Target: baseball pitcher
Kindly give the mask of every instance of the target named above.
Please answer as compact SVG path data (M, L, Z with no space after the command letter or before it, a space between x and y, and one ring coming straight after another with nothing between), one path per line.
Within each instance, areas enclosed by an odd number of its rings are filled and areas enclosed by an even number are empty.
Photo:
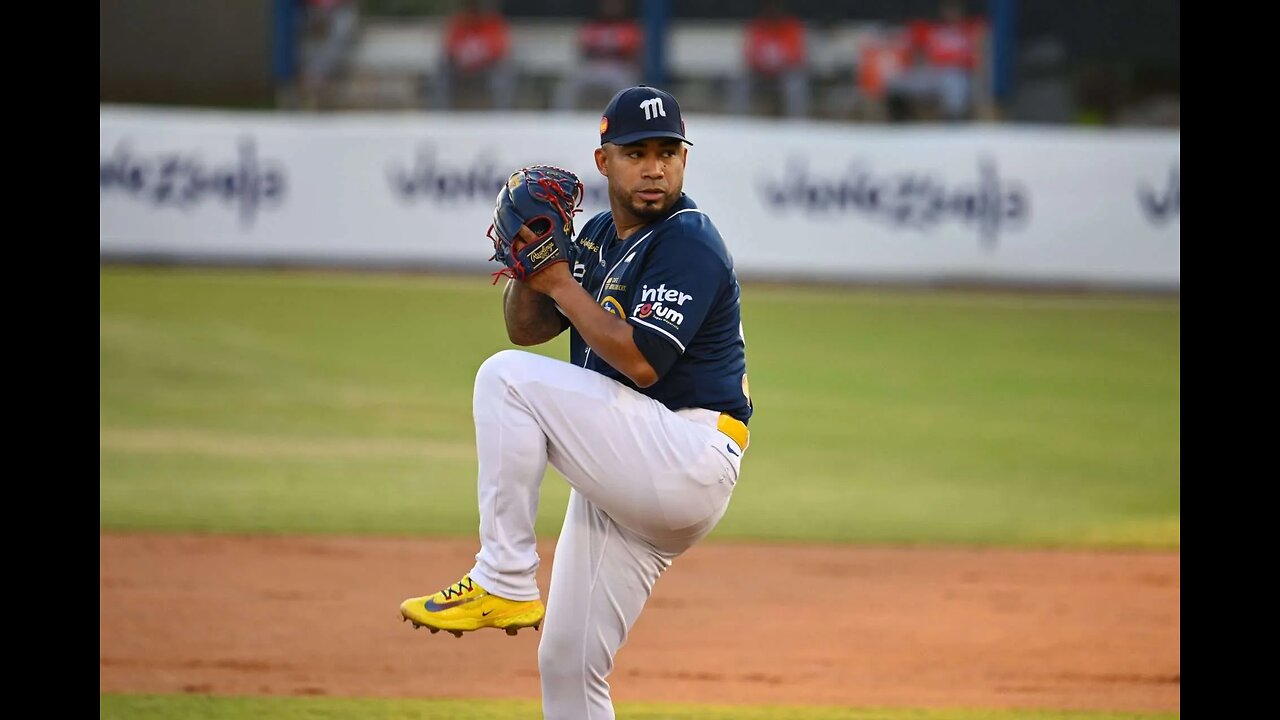
M539 659L545 718L603 720L615 717L606 676L663 570L713 529L727 508L749 440L747 425L752 413L747 378L739 287L731 257L710 218L682 190L689 143L676 98L657 88L637 85L615 94L601 120L595 167L608 181L610 210L588 220L574 239L574 218L582 198L582 184L572 172L549 166L534 166L514 173L499 193L490 235L508 281L502 299L508 337L518 346L536 345L570 330L569 363L517 350L501 351L481 364L475 380L473 405L479 464L480 549L468 574L436 593L403 601L400 614L415 625L456 634L491 627L514 634L523 627L542 628ZM549 461L573 487L557 547L546 607L540 601L534 528L540 485Z

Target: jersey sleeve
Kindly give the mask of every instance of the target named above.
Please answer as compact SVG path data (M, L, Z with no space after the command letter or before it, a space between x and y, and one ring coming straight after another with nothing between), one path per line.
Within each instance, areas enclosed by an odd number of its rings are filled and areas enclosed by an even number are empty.
M666 242L653 250L636 281L638 287L633 292L633 305L629 309L628 319L638 330L655 335L674 347L678 354L683 354L709 313L728 280L728 269L720 258L707 246L699 242L685 241L681 238L668 238ZM647 343L636 343L643 350Z

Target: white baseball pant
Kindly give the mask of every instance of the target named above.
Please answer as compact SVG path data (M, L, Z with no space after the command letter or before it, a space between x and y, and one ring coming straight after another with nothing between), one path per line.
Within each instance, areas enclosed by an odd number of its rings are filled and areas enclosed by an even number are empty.
M545 719L611 720L614 716L607 680L615 656L650 595L657 578L675 558L707 534L723 516L738 476L742 448L717 429L718 411L694 408L673 412L660 403L598 373L533 353L507 349L487 359L477 373L473 398L479 462L478 485L481 547L470 575L491 593L515 600L538 599L535 571L538 565L534 529L541 483L548 461L564 475L573 488L556 551L539 654Z

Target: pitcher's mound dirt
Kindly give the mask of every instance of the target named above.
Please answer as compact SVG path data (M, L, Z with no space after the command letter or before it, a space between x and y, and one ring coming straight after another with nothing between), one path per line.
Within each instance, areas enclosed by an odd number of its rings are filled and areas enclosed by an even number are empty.
M663 577L619 657L610 680L615 701L937 707L1018 707L1180 712L1180 554L1174 553L905 549L707 543L681 557ZM482 631L459 638L414 629L398 620L401 599L437 590L470 568L477 544L463 540L142 535L103 533L100 537L100 691L127 692L424 697L538 698L537 633ZM539 578L545 594L554 545L546 543Z

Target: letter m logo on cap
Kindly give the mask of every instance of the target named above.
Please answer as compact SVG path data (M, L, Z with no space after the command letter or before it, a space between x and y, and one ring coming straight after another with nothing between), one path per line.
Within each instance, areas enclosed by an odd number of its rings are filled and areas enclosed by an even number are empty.
M646 120L651 120L658 116L665 117L667 114L663 106L662 98L658 97L653 97L640 103L640 108L644 110Z

